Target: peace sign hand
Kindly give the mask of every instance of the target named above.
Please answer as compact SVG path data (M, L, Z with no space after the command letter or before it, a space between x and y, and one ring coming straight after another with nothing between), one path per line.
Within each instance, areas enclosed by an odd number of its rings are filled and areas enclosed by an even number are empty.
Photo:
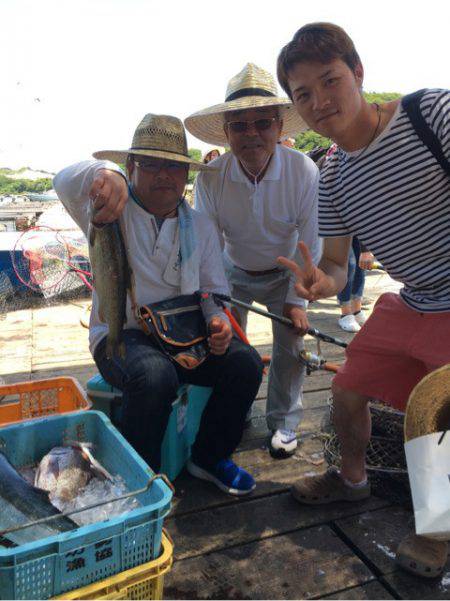
M335 295L335 283L333 278L317 267L313 263L310 252L307 246L304 242L300 242L298 246L304 262L304 267L302 268L293 260L282 257L278 257L277 262L290 270L296 279L295 289L298 296L310 301Z

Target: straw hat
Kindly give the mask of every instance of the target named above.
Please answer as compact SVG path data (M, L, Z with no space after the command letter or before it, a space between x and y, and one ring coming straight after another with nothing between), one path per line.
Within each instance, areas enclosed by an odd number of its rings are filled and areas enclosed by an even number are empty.
M229 81L227 88L224 102L199 111L189 116L185 121L185 125L188 131L202 141L215 145L224 146L228 144L223 128L224 120L224 113L231 111L269 107L280 106L283 123L283 128L280 137L294 137L308 127L296 111L293 105L288 98L278 96L277 86L271 74L252 63L247 63L243 69Z
M199 170L208 169L207 166L189 157L185 131L181 120L173 116L148 114L142 120L135 131L130 149L126 150L105 150L92 153L96 159L105 159L120 163L126 162L128 154L140 155L164 159L189 164L190 170Z
M405 441L432 433L441 431L450 430L450 364L449 364L432 372L423 378L415 387L410 394L406 410L404 430L405 436Z

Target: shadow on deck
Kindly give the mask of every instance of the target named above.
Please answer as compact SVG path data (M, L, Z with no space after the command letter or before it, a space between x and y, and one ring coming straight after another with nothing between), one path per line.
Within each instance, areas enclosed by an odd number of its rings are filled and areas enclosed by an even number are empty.
M343 599L448 599L450 595L450 561L443 579L436 581L427 581L413 577L397 568L393 560L398 541L414 528L413 516L409 511L374 496L362 503L341 503L320 507L299 506L290 496L289 487L299 476L326 469L322 459L322 442L318 434L321 422L326 413L332 375L326 372L315 372L306 378L304 397L304 418L300 428L300 443L295 456L285 460L272 460L266 448L268 434L264 416L267 385L266 377L254 405L252 422L235 454L235 460L255 476L257 487L249 497L237 499L222 494L212 485L196 480L184 472L175 480L176 494L174 508L166 523L175 544L175 563L165 582L165 599L294 599L304 598ZM84 385L96 371L87 347L87 330L80 328L79 318L87 300L79 303L43 308L35 311L31 308L8 313L0 324L0 374L9 382L62 375L73 375ZM310 323L328 334L349 340L351 336L338 329L337 308L333 300L314 303L310 311ZM252 337L261 353L267 352L271 328L264 323ZM373 275L369 280L368 295L375 299L382 290L386 290L386 279ZM322 350L328 361L339 362L343 360L344 350L323 343ZM315 350L315 342L310 339L306 341L308 350Z

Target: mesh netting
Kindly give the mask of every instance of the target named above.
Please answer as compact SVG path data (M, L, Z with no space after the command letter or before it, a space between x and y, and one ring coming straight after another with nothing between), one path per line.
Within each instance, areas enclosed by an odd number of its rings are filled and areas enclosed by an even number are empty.
M406 471L406 463L403 444L403 440L398 440L390 438L376 436L372 436L367 449L366 460L367 469L384 470L389 470L393 472L402 471ZM340 447L336 432L326 436L324 447L325 456L330 464L335 465L340 465Z
M24 231L18 238L10 253L11 267L2 270L0 274L0 318L10 311L47 304L49 301L86 296L90 289L91 282L87 243L81 232L61 232L45 226L37 226Z
M372 436L367 449L366 460L367 471L373 494L410 508L412 504L404 449L403 426L404 414L383 404L375 402L369 404L372 421ZM330 410L322 422L321 430L324 441L324 457L329 465L339 467L341 462L340 444L332 423L333 406L332 399L329 399Z

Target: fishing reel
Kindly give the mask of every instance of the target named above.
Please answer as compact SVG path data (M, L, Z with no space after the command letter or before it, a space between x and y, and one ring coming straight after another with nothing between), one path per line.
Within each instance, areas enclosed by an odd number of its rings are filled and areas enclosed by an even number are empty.
M302 364L305 365L307 375L310 375L312 372L320 370L330 371L336 373L338 369L338 365L332 364L327 361L323 356L321 351L320 340L316 339L317 348L317 352L314 352L303 350L299 353L299 359Z
M317 348L317 352L313 352L305 350L300 351L299 355L299 359L301 363L305 365L307 375L309 375L314 371L321 370L326 362L325 358L322 356L320 342L317 338L316 340Z

